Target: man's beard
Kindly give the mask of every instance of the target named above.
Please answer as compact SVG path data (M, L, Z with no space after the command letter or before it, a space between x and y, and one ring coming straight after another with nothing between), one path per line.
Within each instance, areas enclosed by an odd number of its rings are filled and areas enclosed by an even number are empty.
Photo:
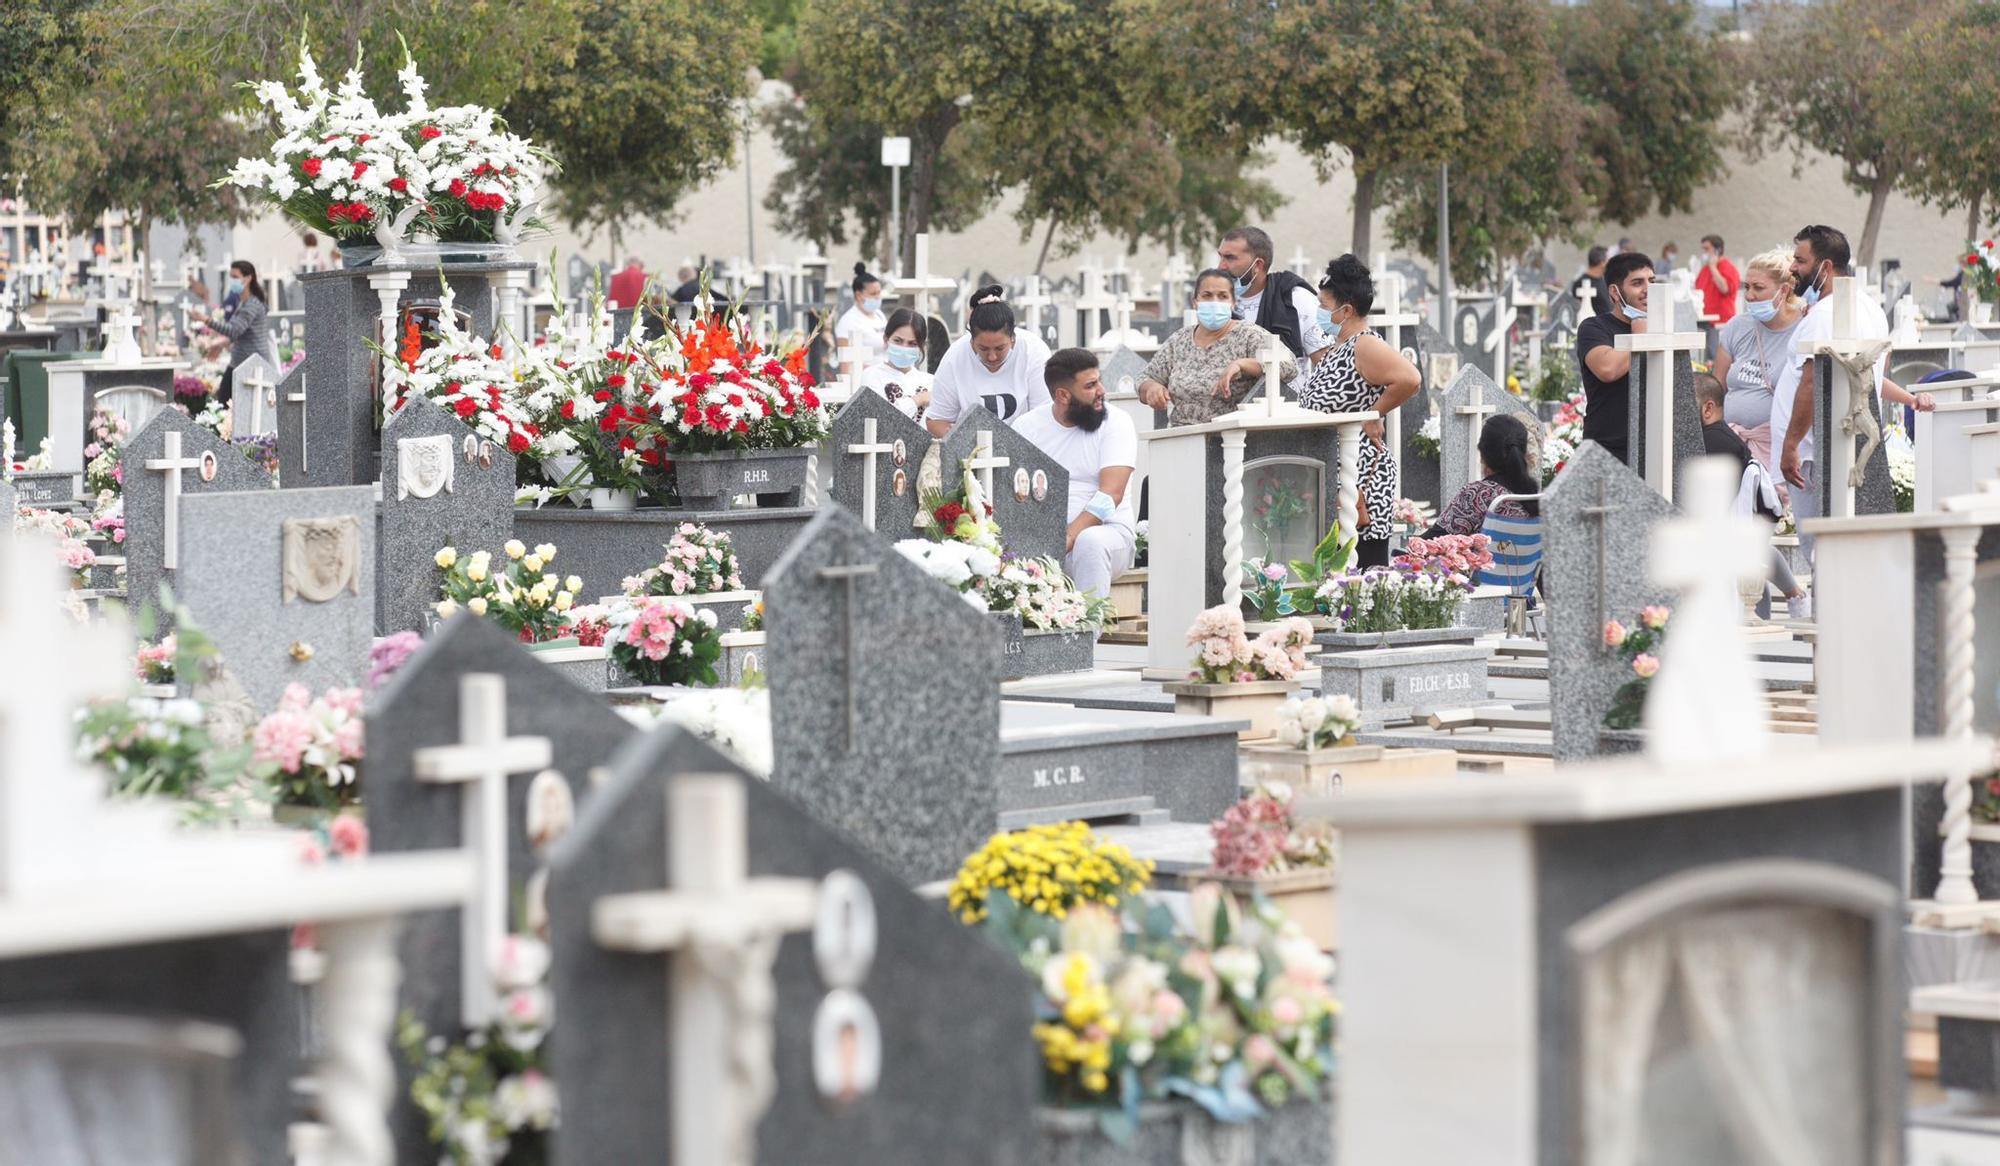
M1088 406L1073 398L1069 403L1067 411L1067 419L1070 424L1088 433L1094 432L1101 426L1108 416L1108 407L1103 401L1094 407Z

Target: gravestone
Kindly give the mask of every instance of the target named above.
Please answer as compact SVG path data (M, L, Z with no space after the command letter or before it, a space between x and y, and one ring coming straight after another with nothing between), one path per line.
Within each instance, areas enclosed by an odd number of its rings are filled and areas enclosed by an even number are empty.
M1479 299L1467 300L1462 299L1454 310L1449 351L1455 352L1461 366L1472 365L1486 367L1491 363L1484 346L1487 336L1493 328L1493 314L1498 305L1496 301Z
M125 508L128 605L136 612L149 604L157 606L159 583L173 574L168 561L178 562L180 548L169 546L169 507L173 509L173 526L178 533L180 508L185 495L269 489L271 477L264 469L177 409L166 409L133 435L121 452ZM176 469L146 469L147 463L171 460L191 463ZM179 457L168 459L169 434L177 437Z
M870 495L867 482L873 477L874 529L893 541L913 536L916 516L921 507L918 472L933 440L926 428L902 413L879 393L864 390L843 406L833 422L825 456L833 459L833 501L866 520ZM874 423L874 439L869 439L869 424Z
M232 395L228 406L232 439L257 437L275 433L277 418L277 392L280 380L277 369L260 353L253 353L236 368L232 376Z
M1065 555L1068 520L1069 479L1067 470L1031 441L997 419L981 405L968 409L941 440L945 493L953 493L962 488L965 468L973 469L1000 528L1003 546L1021 557L1062 559Z
M564 1107L559 1163L655 1162L674 1140L673 987L691 954L609 950L592 935L591 919L609 895L655 892L669 885L672 791L683 781L736 781L746 801L741 853L751 880L812 880L821 904L809 932L789 933L776 943L763 1015L770 1027L769 1064L774 1090L756 1130L755 1162L867 1162L872 1166L1027 1162L1036 1092L1029 982L1012 959L956 922L939 902L917 898L865 845L858 846L767 784L748 778L692 735L665 728L630 742L614 762L610 779L555 853L550 886L556 1031L551 1046ZM731 1075L731 1050L716 1047L711 1072ZM740 1019L724 1030L740 1036Z
M1847 481L1833 482L1830 457L1821 451L1830 451L1837 440L1850 440L1856 450L1853 461L1862 466L1863 476L1854 493L1854 513L1858 515L1897 513L1889 467L1886 440L1877 441L1861 463L1867 439L1859 433L1840 438L1840 418L1833 417L1834 377L1841 375L1832 356L1823 355L1812 361L1816 401L1812 423L1816 461L1815 472L1821 515L1834 515L1834 493L1846 489ZM1878 393L1866 393L1863 400L1877 432L1887 437L1887 425Z
M369 703L366 730L369 755L363 781L372 850L378 854L458 845L465 839L468 786L418 779L417 751L461 742L462 678L480 673L504 680L504 734L548 740L554 764L578 804L587 807L596 787L596 776L635 730L607 705L540 662L496 625L463 612L442 626ZM464 1008L461 911L452 909L413 916L399 943L405 970L400 1002L435 1032L457 1032ZM529 793L536 771L506 775L505 874L510 904L516 903L537 861L528 833ZM401 1162L425 1161L435 1156L424 1135L422 1119L407 1102L410 1070L399 1062L395 1128ZM511 907L508 916L518 931L520 915Z
M1466 364L1437 398L1440 421L1441 502L1447 505L1462 487L1480 478L1479 438L1487 417L1505 413L1521 421L1529 433L1528 449L1531 460L1538 463L1543 425L1528 402L1496 385L1482 368Z
M1426 454L1415 447L1417 436L1428 418L1435 412L1437 395L1443 386L1433 383L1431 355L1448 349L1444 337L1426 321L1416 328L1417 367L1420 375L1420 390L1399 408L1401 441L1400 459L1403 497L1441 507L1446 500L1441 497L1441 448L1439 454Z
M829 507L812 520L764 580L772 707L786 712L773 720L774 785L820 821L860 844L906 882L919 883L945 877L994 830L994 775L999 745L1000 632L991 617L939 583L840 507ZM913 702L903 687L885 677L925 674L925 699Z
M449 543L465 555L481 550L496 552L512 536L516 458L502 446L482 442L457 416L428 400L416 399L406 404L383 430L382 448L381 562L388 566L378 574L377 625L380 634L423 629L431 623L433 606L440 598L441 572L432 565L437 551Z
M19 505L50 509L71 509L76 501L79 490L79 475L61 471L20 471L13 476L12 483Z
M223 663L260 711L274 710L288 683L302 683L316 694L330 686L357 686L365 676L375 625L376 524L373 491L367 486L288 491L259 490L192 497L185 501L181 560L174 591L193 621L215 641Z
M1653 436L1648 432L1646 394L1652 391L1648 366L1655 361L1671 361L1672 409L1672 480L1677 490L1688 462L1705 454L1698 402L1694 392L1693 353L1686 348L1669 352L1639 351L1633 353L1630 380L1632 391L1628 427L1628 446L1632 465L1644 469L1648 464L1648 448Z
M1618 689L1634 676L1628 662L1603 644L1605 622L1615 620L1630 629L1644 606L1669 603L1665 590L1647 581L1653 527L1669 513L1669 505L1636 474L1594 442L1585 441L1540 503L1544 533L1543 585L1550 621L1548 657L1553 751L1558 763L1598 754L1603 719Z
M1310 558L1315 547L1338 518L1337 431L1331 427L1293 429L1252 429L1246 436L1242 476L1244 510L1242 552L1244 557L1279 562ZM1221 441L1212 434L1206 443L1206 494L1204 512L1205 606L1221 603L1225 572L1240 572L1241 565L1223 562L1224 459Z
M1122 380L1129 377L1134 389L1143 379L1143 375L1149 363L1149 359L1121 344L1116 350L1101 359L1100 368L1102 382L1108 392L1116 392L1120 390ZM1179 325L1176 319L1168 334L1178 330Z

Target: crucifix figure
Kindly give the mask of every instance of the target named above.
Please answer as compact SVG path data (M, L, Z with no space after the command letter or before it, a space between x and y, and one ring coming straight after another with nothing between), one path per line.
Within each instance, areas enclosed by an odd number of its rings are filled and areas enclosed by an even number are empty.
M880 569L877 563L830 564L817 570L817 578L844 584L843 653L846 665L846 683L844 688L845 724L845 749L851 751L854 746L857 724L857 708L855 690L860 678L856 655L857 638L855 632L854 587L858 580L875 576Z
M844 446L844 454L865 457L863 487L862 522L870 532L876 529L876 510L878 491L877 463L879 455L893 453L895 445L878 440L878 419L867 416L864 420L862 442Z
M460 744L423 748L413 754L414 775L418 781L462 785L462 845L475 856L477 878L472 898L461 911L461 1012L465 1027L481 1029L496 1018L498 1005L493 977L495 958L507 934L510 893L508 882L508 775L544 769L552 763L552 748L547 738L506 736L506 678L493 674L467 674L460 681Z
M205 459L198 457L182 457L182 433L170 430L162 435L163 457L146 460L142 465L146 470L164 472L166 476L164 500L163 547L162 566L164 570L177 570L178 524L178 500L181 494L183 471L202 468Z
M988 430L980 430L975 436L974 456L965 460L964 468L978 473L982 490L987 499L994 498L993 469L1011 466L1011 459L1004 457L996 457L993 452L993 433Z
M806 878L748 878L745 795L740 778L718 774L686 774L669 780L667 791L667 889L603 896L592 905L590 927L596 942L610 950L668 955L671 1166L750 1166L755 1160L755 1128L776 1092L772 1023L776 995L771 968L783 936L811 928L817 903L817 882Z
M1648 757L1667 764L1698 765L1755 755L1768 745L1764 701L1741 629L1741 586L1763 581L1768 567L1769 527L1758 519L1731 513L1739 475L1730 459L1703 457L1686 467L1685 516L1662 524L1654 533L1650 567L1652 581L1680 592L1658 674L1644 709Z

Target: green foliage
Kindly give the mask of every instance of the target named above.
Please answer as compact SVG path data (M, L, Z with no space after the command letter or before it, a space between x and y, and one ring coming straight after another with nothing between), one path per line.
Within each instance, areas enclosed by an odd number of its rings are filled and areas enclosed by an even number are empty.
M1352 536L1344 537L1337 520L1316 547L1310 559L1290 561L1290 572L1310 591L1316 591L1321 583L1345 571L1356 547L1356 539Z
M83 0L10 0L0 7L0 174L14 173L22 160L15 150L24 125L35 121L40 110L66 97L65 88L72 81L86 42L83 17L89 5Z
M1920 199L1944 209L1975 208L1968 241L1979 238L1977 209L2000 204L2000 85L2000 77L1990 65L2000 58L2000 6L1978 0L1950 0L1934 6L1912 29L1899 47L1892 71L1910 79L1903 99L1887 111L1895 134L1907 148L1906 189Z

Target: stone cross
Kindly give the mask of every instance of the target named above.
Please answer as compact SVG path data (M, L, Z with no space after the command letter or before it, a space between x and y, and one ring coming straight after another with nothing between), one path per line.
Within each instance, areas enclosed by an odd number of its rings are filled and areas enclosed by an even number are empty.
M772 966L783 936L810 928L817 903L817 883L806 878L748 878L745 794L739 779L727 775L689 774L671 781L667 786L668 889L603 896L592 905L590 933L601 946L618 951L669 955L670 1126L672 1166L752 1166L756 1125L776 1093L772 1020L776 1002Z
M818 579L843 583L845 591L843 607L843 650L847 672L844 695L845 719L845 749L850 751L854 748L857 726L857 707L854 693L860 681L856 650L858 641L855 628L854 587L857 581L874 576L879 572L878 564L870 563L829 564L818 571Z
M1829 517L1854 517L1856 491L1862 479L1868 457L1880 443L1880 430L1870 399L1877 392L1873 364L1891 344L1887 339L1863 337L1860 326L1859 297L1864 293L1855 277L1836 277L1828 305L1821 309L1832 313L1832 338L1816 344L1808 355L1831 357L1833 373L1825 430L1827 447L1816 452L1821 468L1816 472L1829 490ZM1869 438L1859 461L1855 454L1854 439L1860 435Z
M912 293L911 307L921 317L928 320L930 316L931 293L938 290L949 290L956 286L955 281L929 274L930 246L928 233L920 233L914 237L914 275L908 280L898 280L897 291L899 295L906 290Z
M1116 299L1103 290L1099 269L1093 265L1085 264L1078 269L1082 280L1082 290L1075 302L1075 309L1082 314L1083 328L1081 338L1083 347L1093 347L1099 335L1099 311L1116 308Z
M1366 324L1381 333L1392 348L1414 366L1419 363L1415 344L1405 344L1406 330L1411 335L1422 321L1421 315L1406 309L1402 299L1406 282L1403 274L1388 267L1386 255L1377 254L1373 265L1381 295ZM1403 490L1402 451L1402 409L1391 410L1385 418L1385 443L1391 454L1393 494L1400 499Z
M206 458L181 456L181 432L170 430L162 435L163 457L144 461L145 470L165 472L162 570L175 570L178 566L179 499L181 495L183 470L201 469Z
M1485 416L1499 411L1498 404L1485 401L1483 393L1484 383L1476 378L1469 382L1467 403L1457 407L1454 413L1467 419L1467 467L1475 473L1480 461L1479 443Z
M995 456L993 452L993 436L990 430L980 430L976 437L974 456L965 460L964 468L978 473L985 498L994 498L993 469L1011 466L1011 459L1003 456Z
M1546 305L1545 298L1540 291L1530 292L1523 286L1517 273L1512 284L1512 294L1508 303L1516 314L1525 309L1528 313L1528 324L1525 337L1528 345L1528 371L1531 379L1538 379L1541 373L1543 357L1542 344L1543 330L1541 314Z
M141 321L122 303L107 320L104 331L105 341L103 350L106 360L119 363L128 363L140 360L142 356L136 333Z
M553 759L547 737L506 737L506 680L498 674L474 673L460 677L460 744L419 749L411 758L418 781L463 784L462 831L464 847L475 856L477 878L472 898L461 913L461 1010L466 1028L481 1029L497 1018L498 1003L493 978L496 957L507 934L510 898L507 874L508 775L548 767Z
M1703 457L1687 465L1684 517L1668 521L1655 530L1650 573L1655 583L1677 590L1681 595L1644 711L1647 756L1658 763L1694 767L1758 755L1768 748L1763 697L1741 628L1743 584L1762 582L1768 568L1769 526L1756 518L1732 513L1739 477L1732 459Z
M1644 466L1637 467L1645 481L1670 502L1674 502L1675 432L1674 400L1677 353L1697 353L1705 350L1706 338L1700 331L1676 332L1677 309L1669 282L1656 278L1650 286L1647 315L1634 323L1632 333L1614 338L1617 350L1646 355L1644 362Z
M1302 244L1296 247L1290 262L1291 270L1296 274L1303 276L1310 275L1313 267L1311 259L1304 250Z
M265 361L258 359L242 381L242 389L247 390L249 395L244 399L250 406L248 413L250 425L247 431L234 434L240 437L259 435L265 432L266 408L275 408L275 394L276 382L271 379Z
M871 531L876 529L876 505L878 486L876 469L879 455L893 453L894 444L878 441L878 420L872 416L865 418L862 441L845 447L843 453L866 458L863 482L863 501L861 518L865 527Z
M1581 516L1591 520L1595 535L1594 543L1597 580L1593 593L1595 601L1595 619L1593 627L1601 629L1606 623L1605 597L1609 587L1609 568L1606 544L1606 519L1620 508L1606 505L1604 481L1600 478L1596 483L1596 504L1580 509ZM1601 651L1604 647L1600 636L1596 641Z
M308 411L306 407L306 372L301 369L297 391L287 393L286 402L298 406L299 429L300 471L302 476L309 474L309 458L310 442L308 438Z
M1030 274L1025 278L1024 293L1014 301L1014 306L1022 311L1023 322L1039 339L1042 335L1043 309L1055 302L1043 290L1039 275Z
M1596 303L1596 286L1594 280L1584 279L1576 288L1575 295L1579 302L1579 321L1597 315L1598 311Z

